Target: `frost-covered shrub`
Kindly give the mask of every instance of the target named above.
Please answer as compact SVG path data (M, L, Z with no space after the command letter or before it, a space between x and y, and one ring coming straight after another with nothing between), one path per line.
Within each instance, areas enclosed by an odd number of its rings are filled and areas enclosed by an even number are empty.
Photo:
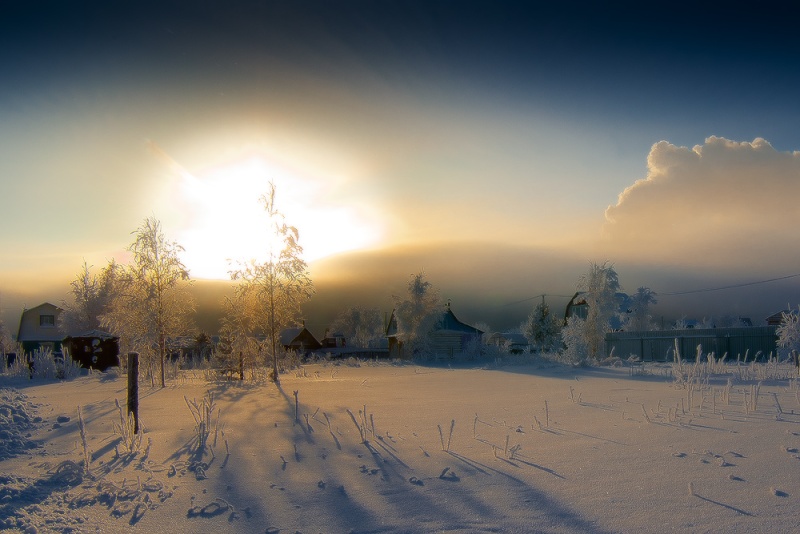
M37 350L32 354L33 372L32 378L54 380L58 378L58 365L51 350L47 349L42 350Z
M586 360L589 356L589 345L585 333L585 321L577 316L573 316L568 318L566 326L563 327L561 331L562 340L565 347L561 354L561 359L571 363L577 363Z
M6 376L13 378L30 378L31 372L29 361L26 355L20 351L17 354L16 358L6 371Z
M782 348L781 357L785 357L796 352L800 352L800 308L798 308L798 312L790 311L782 313L781 325L777 328L776 333L778 337L778 347Z
M66 348L63 351L64 356L60 365L60 369L56 372L65 380L70 380L80 376L82 369L81 364L73 359Z

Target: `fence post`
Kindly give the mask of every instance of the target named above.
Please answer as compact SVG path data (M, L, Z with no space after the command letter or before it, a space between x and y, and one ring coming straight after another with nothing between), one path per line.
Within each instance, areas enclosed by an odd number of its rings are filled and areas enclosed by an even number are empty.
M138 434L139 430L139 423L138 406L139 402L138 393L139 353L135 352L128 352L127 372L128 376L128 386L127 409L128 413L133 415L134 423L134 434Z

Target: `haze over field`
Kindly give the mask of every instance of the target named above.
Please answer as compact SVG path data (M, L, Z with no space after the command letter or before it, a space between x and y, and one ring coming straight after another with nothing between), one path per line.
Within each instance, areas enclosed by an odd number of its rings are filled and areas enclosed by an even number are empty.
M800 300L800 254L795 231L800 193L800 106L795 93L800 74L794 30L780 4L763 4L747 13L699 6L549 7L513 2L236 2L221 4L21 4L3 7L0 21L0 198L4 202L0 226L0 314L13 330L23 304L60 303L84 260L98 268L112 258L125 262L131 232L151 214L163 221L165 233L185 247L184 261L196 279L224 280L233 260L245 260L265 251L260 197L271 179L277 184L279 206L298 229L318 292L306 308L310 323L321 331L341 304L362 303L388 310L410 273L423 270L464 321L483 321L500 330L518 325L543 292L554 306L563 306L589 261L613 261L624 291L647 285L660 294L655 316L745 315L756 321ZM211 330L219 283L198 283ZM674 294L737 285L722 291Z

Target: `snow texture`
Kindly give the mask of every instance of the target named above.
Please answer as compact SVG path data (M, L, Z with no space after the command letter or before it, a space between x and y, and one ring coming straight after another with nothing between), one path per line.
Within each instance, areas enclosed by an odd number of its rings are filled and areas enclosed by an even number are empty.
M68 382L4 379L2 394L2 456L0 460L0 529L15 532L119 532L134 526L139 532L667 532L790 532L800 523L800 397L795 367L784 363L750 364L709 361L676 365L613 361L608 366L576 367L544 362L516 366L498 361L446 366L350 362L310 364L282 377L280 385L219 380L209 371L182 375L163 389L141 386L141 442L126 437L115 400L125 407L126 377L109 374L84 376Z

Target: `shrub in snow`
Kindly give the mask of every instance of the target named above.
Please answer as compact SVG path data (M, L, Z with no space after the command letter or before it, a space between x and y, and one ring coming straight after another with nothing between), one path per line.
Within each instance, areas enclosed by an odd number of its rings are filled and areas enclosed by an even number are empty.
M561 358L565 361L572 363L578 363L586 360L590 356L588 340L585 334L586 328L586 321L576 316L568 318L566 326L561 331L561 336L565 347L561 354Z
M49 349L35 351L32 356L33 368L32 378L38 378L52 380L59 378L58 373L58 367L53 354Z
M792 311L782 312L782 320L780 325L776 331L778 338L778 346L783 350L781 354L783 357L800 352L800 307L797 312Z
M10 365L6 371L6 376L13 378L31 378L31 370L28 358L25 354L20 351L12 364Z
M66 349L64 349L64 354L58 373L63 380L70 380L76 378L82 373L82 367L80 363L74 360Z

